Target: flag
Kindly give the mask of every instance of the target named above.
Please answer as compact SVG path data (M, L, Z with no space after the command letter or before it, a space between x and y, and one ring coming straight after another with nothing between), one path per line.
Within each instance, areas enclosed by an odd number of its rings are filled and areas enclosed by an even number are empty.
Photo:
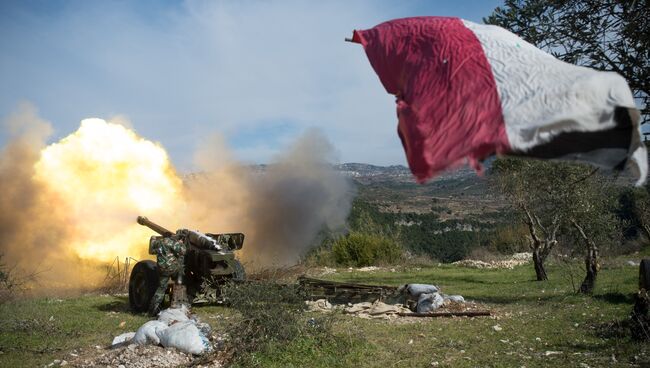
M639 112L635 107L633 95L625 79L616 73L600 71L563 62L541 50L501 27L479 24L453 17L415 17L389 21L366 30L354 30L352 41L363 45L369 61L387 92L396 96L399 135L405 150L410 169L418 182L423 182L443 171L469 162L476 170L481 170L481 161L495 153L546 159L577 160L612 169L621 169L629 163L638 176L637 186L645 181L647 170L647 153L641 138Z

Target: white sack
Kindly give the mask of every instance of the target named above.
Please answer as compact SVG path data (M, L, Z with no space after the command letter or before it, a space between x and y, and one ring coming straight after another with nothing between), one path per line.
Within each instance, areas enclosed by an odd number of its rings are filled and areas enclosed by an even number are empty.
M419 296L416 309L416 313L425 313L433 311L441 307L444 301L443 297L437 293L424 293Z
M115 345L131 341L134 337L135 333L133 332L128 332L117 336L114 338L111 345Z
M406 293L412 299L417 300L421 294L430 294L439 292L440 288L434 285L424 284L406 284L399 288L398 291L402 292L402 291Z
M156 345L160 344L159 334L165 329L169 326L164 322L153 320L147 322L140 327L136 332L132 342L139 345L148 344L152 344Z
M443 295L443 298L445 302L447 302L464 303L465 301L463 296L459 295Z
M197 327L193 321L186 321L184 322L178 322L161 331L159 335L160 342L165 348L173 347L184 352L199 355L206 351L210 347L206 339L202 337Z
M178 308L172 308L166 309L160 312L158 318L159 321L164 322L169 325L175 322L182 322L190 320L188 316L189 310L183 305Z

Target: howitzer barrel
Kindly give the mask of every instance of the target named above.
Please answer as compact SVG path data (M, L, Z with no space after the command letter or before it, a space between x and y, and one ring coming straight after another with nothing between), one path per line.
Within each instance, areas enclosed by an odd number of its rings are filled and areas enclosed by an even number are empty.
M137 219L137 223L141 225L145 226L151 229L157 233L163 236L169 236L173 234L174 233L165 228L151 221L147 218L143 216L138 216Z
M215 239L209 237L204 234L197 231L188 231L188 236L191 244L195 244L194 245L204 249L212 249L219 250L221 249L217 243Z

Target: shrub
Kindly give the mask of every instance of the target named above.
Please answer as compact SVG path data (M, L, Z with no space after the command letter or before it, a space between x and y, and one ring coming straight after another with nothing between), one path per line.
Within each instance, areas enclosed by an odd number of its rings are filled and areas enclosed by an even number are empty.
M493 234L489 240L489 247L494 250L502 254L510 254L529 251L529 238L530 236L527 227L523 224L510 224L506 225L497 226Z
M18 296L25 293L28 289L28 285L37 281L37 272L28 273L22 272L15 268L8 268L5 263L1 262L4 255L0 254L0 305L14 299Z
M285 285L269 281L249 281L245 283L231 283L223 286L222 294L228 305L239 312L241 316L227 327L227 333L229 337L226 347L226 359L232 360L235 365L248 366L256 366L253 361L256 354L290 344L297 339L302 339L319 342L332 341L339 343L339 338L331 333L331 322L330 317L309 318L305 315L306 305L304 301L306 297L298 285Z
M402 257L402 249L394 240L385 236L353 232L336 240L332 247L332 253L337 264L342 265L362 267L379 264L390 264L398 262Z

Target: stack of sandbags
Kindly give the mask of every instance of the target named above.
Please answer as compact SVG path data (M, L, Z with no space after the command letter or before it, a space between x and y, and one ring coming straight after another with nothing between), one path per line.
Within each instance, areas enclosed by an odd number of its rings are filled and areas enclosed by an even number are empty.
M184 305L179 308L172 308L166 309L160 312L157 320L148 321L139 328L135 333L124 334L116 337L112 346L126 344L124 343L143 345L149 344L160 345L167 348L172 347L184 352L199 355L211 350L211 346L208 339L210 328L208 324L199 322L196 316L190 316L188 308Z
M440 289L438 286L426 284L406 284L398 287L398 292L402 293L406 298L406 302L413 301L417 301L413 308L416 313L425 313L433 311L439 308L448 302L465 303L464 298L460 295L448 295L441 293Z

